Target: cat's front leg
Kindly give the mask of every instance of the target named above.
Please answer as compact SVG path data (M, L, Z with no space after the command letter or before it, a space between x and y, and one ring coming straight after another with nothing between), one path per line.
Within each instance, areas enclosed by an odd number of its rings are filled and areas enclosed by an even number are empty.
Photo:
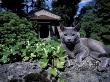
M70 51L67 51L66 54L67 54L69 59L74 59L75 57L74 53Z
M76 62L80 64L86 57L87 56L86 51L82 50L83 51L79 51L76 55Z
M74 58L75 60L75 56L74 53L70 51L66 51L67 56L67 60L65 65L67 66L65 67L70 67L72 64L73 66L72 62Z

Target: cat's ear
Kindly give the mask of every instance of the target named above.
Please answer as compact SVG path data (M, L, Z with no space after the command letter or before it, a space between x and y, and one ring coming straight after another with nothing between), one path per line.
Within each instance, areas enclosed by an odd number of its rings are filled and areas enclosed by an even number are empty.
M78 23L72 28L76 31L79 32L80 30L80 23Z
M63 31L65 30L65 28L63 24L64 23L60 23L60 30Z

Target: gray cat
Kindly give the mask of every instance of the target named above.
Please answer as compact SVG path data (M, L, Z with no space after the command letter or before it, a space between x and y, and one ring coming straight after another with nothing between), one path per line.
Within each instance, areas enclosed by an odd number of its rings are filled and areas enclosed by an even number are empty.
M87 38L80 38L79 29L80 31L80 25L79 23L74 27L65 27L61 25L60 28L60 36L62 45L64 49L65 49L69 59L73 59L75 58L78 63L80 63L86 58L84 57L90 56L100 61L101 62L99 66L100 70L103 68L105 69L108 65L110 60L110 58L108 57L110 52L109 53L106 51L110 51L108 48L105 48L104 44L99 41L93 39Z

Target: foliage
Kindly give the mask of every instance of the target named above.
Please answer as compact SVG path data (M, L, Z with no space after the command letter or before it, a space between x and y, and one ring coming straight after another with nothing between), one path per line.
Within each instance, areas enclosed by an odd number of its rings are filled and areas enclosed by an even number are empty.
M51 74L56 75L55 73L57 72L53 69L63 68L64 67L65 59L64 50L59 46L60 44L58 42L54 41L48 41L50 42L41 41L36 39L32 39L29 41L30 40L20 42L16 42L16 44L14 45L7 45L9 46L3 45L1 43L0 48L1 58L1 62L5 63L9 63L17 61L30 61L37 60L35 61L39 62L40 66L43 68L45 68L49 66L49 67L53 67L51 69Z
M1 0L2 2L2 6L3 8L7 8L9 10L13 10L11 11L16 12L20 14L21 13L23 13L23 10L22 9L24 5L22 3L25 1L23 0Z
M109 37L105 37L108 38L110 37L110 12L109 14L110 10L110 1L108 0L97 0L97 3L100 3L98 5L99 7L97 11L99 11L95 14L97 14L98 18L100 18L100 22L104 27L106 29L103 29L108 31L102 34L105 35L109 35ZM109 40L110 42L110 39Z
M32 26L31 22L30 22L25 18L21 18L16 15L16 14L9 12L2 12L4 13L0 13L0 43L3 44L10 44L8 43L12 44L10 43L15 44L13 43L19 40L20 42L21 39L25 39L28 38L29 34L31 34L35 35L34 31L31 30L33 29Z
M110 10L110 1L108 0L96 0L98 4L98 13L97 11L98 17L102 18L101 19L101 23L105 24L103 25L110 24L110 12L109 14Z
M22 42L27 40L27 39L29 40L33 38L34 39L33 37L36 37L36 33L33 31L32 30L32 26L31 22L30 22L25 18L21 18L16 15L16 14L9 12L4 12L0 13L0 53L1 53L0 55L2 59L2 63L3 62L5 63L9 61L9 57L8 59L9 54L11 55L15 55L10 53L12 52L16 53L18 51L15 49L19 49L19 47L18 47L21 42L22 44Z
M54 12L61 16L65 24L66 25L70 25L73 21L73 16L75 15L76 7L76 6L79 1L80 0L68 0L70 1L64 0L56 0L58 1L54 1L53 6L53 12Z
M98 20L96 15L91 13L86 13L88 14L84 15L81 21L81 36L84 37L90 37L94 39L101 40L101 35L103 32L102 28L103 30L103 28L100 23L99 25L97 22ZM94 18L95 18L95 19L94 20Z
M103 41L103 36L107 34L110 34L110 25L107 23L102 22L102 20L104 17L103 16L101 17L99 16L99 12L96 11L97 9L93 7L91 8L89 10L89 7L87 11L90 11L86 13L81 20L81 36L84 37L90 37L94 39L96 39L102 41ZM103 21L107 22L107 20L105 20ZM90 10L91 9L93 10Z

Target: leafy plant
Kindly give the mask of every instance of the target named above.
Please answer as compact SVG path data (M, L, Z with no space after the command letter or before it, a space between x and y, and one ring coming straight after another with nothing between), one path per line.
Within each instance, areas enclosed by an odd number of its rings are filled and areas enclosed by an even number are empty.
M32 23L30 22L25 18L21 18L15 14L11 12L1 12L0 15L0 43L3 44L11 44L12 43L13 44L17 41L15 40L19 40L19 41L26 38L27 35L28 37L27 33L33 34L33 29L32 31L33 27L32 29Z

